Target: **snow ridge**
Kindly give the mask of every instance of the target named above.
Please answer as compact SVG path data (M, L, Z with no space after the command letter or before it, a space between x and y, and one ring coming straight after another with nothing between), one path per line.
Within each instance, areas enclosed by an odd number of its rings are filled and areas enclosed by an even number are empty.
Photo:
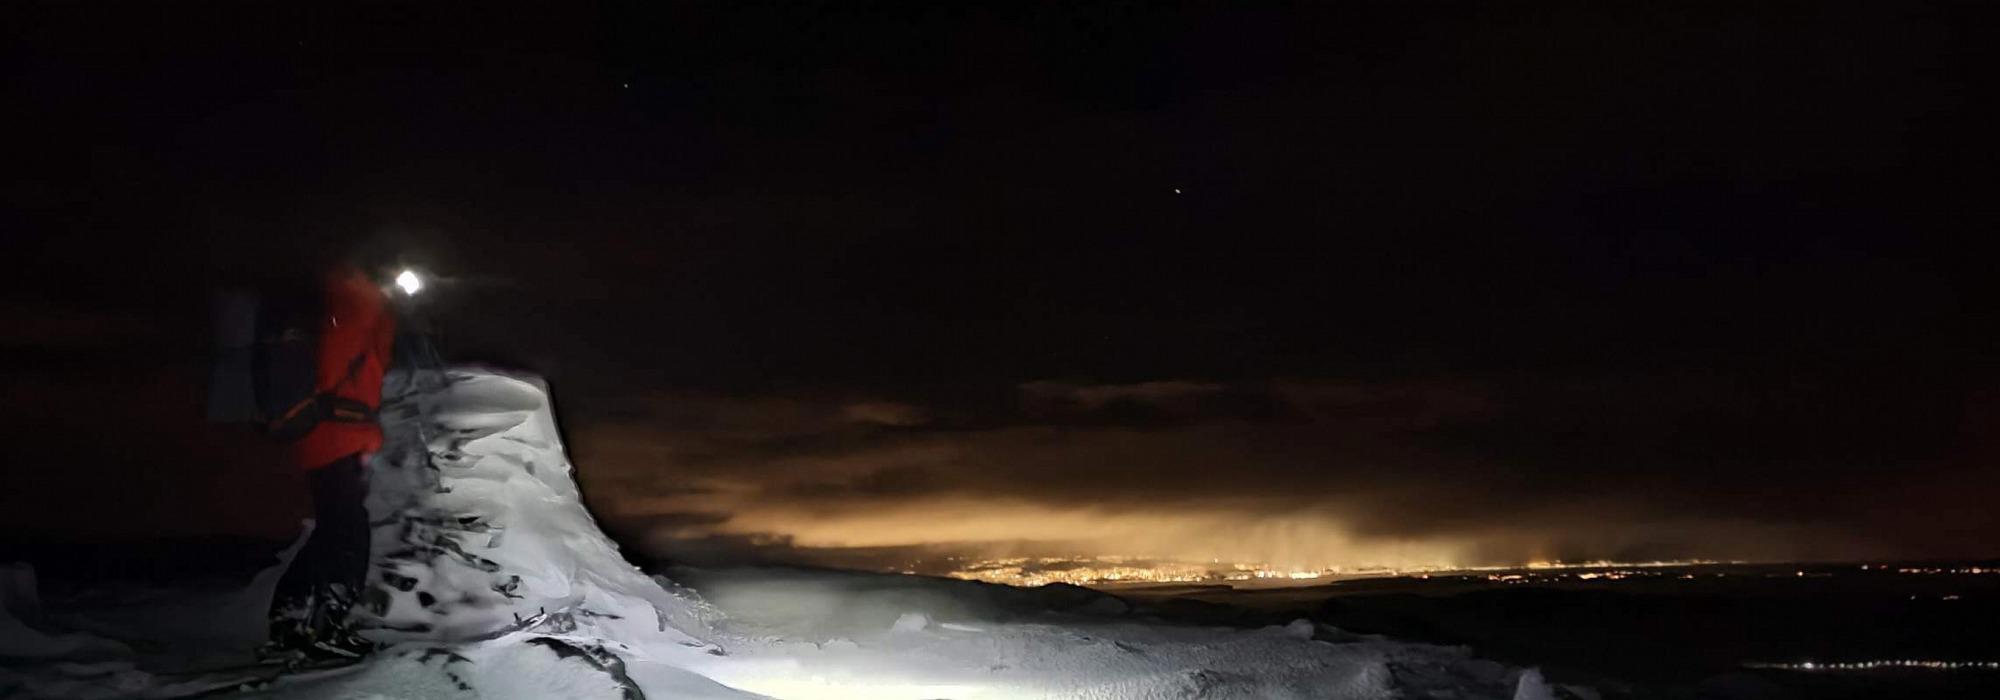
M375 559L357 622L387 648L356 668L288 677L238 696L317 700L385 700L577 698L711 700L857 698L876 700L1091 699L1352 699L1450 697L1471 700L1553 700L1579 689L1547 684L1539 674L1475 658L1468 651L1349 635L1303 620L1259 630L1162 624L1112 596L1062 585L1033 589L901 575L780 569L673 570L692 590L640 571L626 561L583 506L543 381L530 376L472 367L446 371L400 371L388 377L384 449L369 466ZM112 641L60 636L33 627L32 592L12 568L0 589L0 658L1 695L30 697L169 698L235 687L242 675L172 672ZM243 628L241 612L268 605L274 568L233 598L210 606L208 619ZM20 661L9 638L61 653L62 658ZM199 606L180 604L175 620Z

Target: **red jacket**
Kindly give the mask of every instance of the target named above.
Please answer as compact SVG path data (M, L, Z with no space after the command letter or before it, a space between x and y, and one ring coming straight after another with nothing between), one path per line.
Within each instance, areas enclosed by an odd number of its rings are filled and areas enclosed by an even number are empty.
M360 402L373 409L380 408L384 375L390 363L396 322L382 290L358 269L347 267L333 270L324 282L324 311L316 356L317 385L320 390ZM351 455L378 451L384 440L379 422L345 422L324 420L292 446L296 463L309 470L323 467ZM364 359L351 375L349 369L357 355Z

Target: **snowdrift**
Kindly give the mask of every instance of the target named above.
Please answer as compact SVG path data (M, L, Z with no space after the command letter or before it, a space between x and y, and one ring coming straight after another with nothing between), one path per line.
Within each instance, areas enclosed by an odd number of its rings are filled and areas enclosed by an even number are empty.
M385 407L385 448L372 468L369 510L373 514L375 567L360 616L378 640L457 642L486 639L525 629L576 629L608 639L644 637L699 647L704 643L681 630L701 628L703 606L689 594L673 593L626 561L584 507L553 416L546 387L537 379L484 371L461 371L448 374L400 373L390 378L388 394L402 397Z
M374 567L359 622L389 648L354 669L282 678L247 689L247 696L302 698L865 698L891 700L1002 698L1354 698L1441 697L1533 700L1553 696L1538 674L1475 659L1464 650L1355 637L1301 620L1285 626L1249 630L1168 625L1139 617L1116 597L1072 587L1029 589L897 575L769 569L676 572L691 588L640 572L622 557L582 504L543 382L530 376L470 368L391 375L384 412L387 444L372 466L370 508L374 523ZM19 637L27 643L0 646L0 654L19 648L88 647L101 657L0 668L0 694L39 697L177 697L238 682L226 672L172 673L144 654L125 653L108 639ZM269 591L253 587L214 609L219 619L269 601ZM11 616L0 616L0 633L48 635Z

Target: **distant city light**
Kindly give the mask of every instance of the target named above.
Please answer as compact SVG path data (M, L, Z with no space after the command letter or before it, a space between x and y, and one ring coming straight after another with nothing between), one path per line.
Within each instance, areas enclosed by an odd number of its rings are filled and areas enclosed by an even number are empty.
M1240 582L1266 585L1288 581L1336 581L1348 579L1411 576L1427 579L1435 576L1513 585L1534 585L1568 581L1597 583L1656 578L1697 579L1697 572L1677 570L1685 567L1742 566L1750 562L1705 560L1629 562L1602 561L1570 562L1537 561L1514 566L1366 566L1286 567L1260 562L1233 562L1215 557L1203 562L1174 561L1137 556L1111 556L974 558L956 559L951 570L941 572L950 577L1020 586L1036 586L1058 583L1077 585L1150 583L1225 583ZM1698 572L1703 577L1826 578L1832 572L1787 568L1776 570L1714 570ZM1903 568L1875 565L1867 570L1906 575L2000 575L2000 567L1967 567ZM1959 594L1939 594L1936 599L1946 601L1960 600Z
M1038 586L1056 583L1077 585L1151 583L1284 582L1410 576L1428 579L1435 574L1509 584L1525 584L1572 580L1591 581L1659 577L1693 578L1668 568L1741 563L1704 560L1637 562L1540 562L1514 567L1399 567L1377 566L1351 567L1282 567L1260 562L1229 562L1218 559L1198 563L1113 555L1093 557L1015 557L963 560L943 575L956 578L1020 586Z
M1747 663L1742 665L1746 668L1805 671L1861 671L1892 668L1935 670L2000 670L2000 661L1931 660L1915 659L1898 659L1894 660L1874 660L1851 662L1818 662L1808 661L1792 663Z

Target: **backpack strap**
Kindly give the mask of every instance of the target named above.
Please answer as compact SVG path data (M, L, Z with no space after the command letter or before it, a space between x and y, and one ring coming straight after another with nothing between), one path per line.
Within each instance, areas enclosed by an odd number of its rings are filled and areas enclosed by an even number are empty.
M367 423L377 421L377 410L362 401L337 395L334 391L349 383L357 374L366 361L367 351L358 353L351 359L343 376L331 387L318 391L289 408L286 412L269 423L268 431L282 440L289 442L304 438L319 422Z
M319 393L329 393L346 385L356 376L365 362L368 352L365 350L356 354L350 361L341 379L332 386Z
M375 422L378 416L377 410L358 400L329 394L324 397L325 409L324 420L335 422L368 423Z

